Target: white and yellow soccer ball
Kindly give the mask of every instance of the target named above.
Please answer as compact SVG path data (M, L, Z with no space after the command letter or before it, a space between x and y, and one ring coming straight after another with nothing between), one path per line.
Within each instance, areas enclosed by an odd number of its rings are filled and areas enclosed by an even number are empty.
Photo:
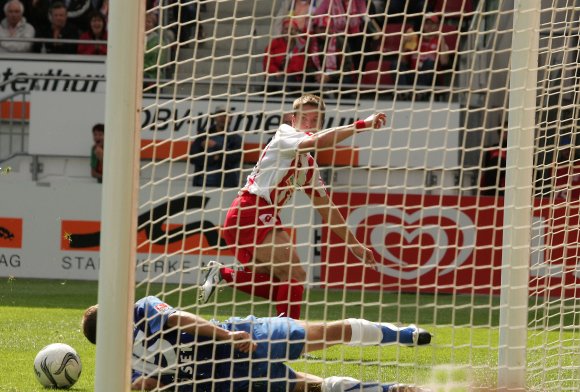
M44 387L53 388L68 388L75 384L81 374L82 366L80 358L75 350L71 346L61 343L53 343L43 348L36 356L34 362L34 371L38 380Z

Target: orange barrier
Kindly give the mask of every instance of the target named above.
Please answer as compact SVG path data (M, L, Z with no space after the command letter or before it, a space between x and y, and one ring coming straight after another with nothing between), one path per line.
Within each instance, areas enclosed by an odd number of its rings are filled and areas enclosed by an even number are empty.
M189 142L181 140L177 142L168 139L159 141L147 140L141 140L141 159L148 159L158 161L169 158L179 160L186 160L188 156L189 146ZM359 166L359 149L346 146L339 146L335 148L316 152L316 157L317 163L321 166ZM257 162L265 146L255 143L245 143L243 147L243 162L246 164L253 164Z
M4 101L0 103L0 119L5 120L24 120L28 121L30 118L30 102L16 101Z

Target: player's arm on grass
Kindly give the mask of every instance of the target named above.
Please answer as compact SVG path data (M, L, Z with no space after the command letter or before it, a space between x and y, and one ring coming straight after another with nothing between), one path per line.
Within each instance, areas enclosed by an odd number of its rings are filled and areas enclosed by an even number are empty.
M134 390L143 390L148 391L153 390L159 387L163 387L165 385L163 384L158 382L158 379L153 377L146 378L144 377L138 377L131 385L131 389Z
M328 196L325 192L308 192L309 195L315 208L321 216L324 222L328 224L329 229L346 243L349 248L359 259L372 268L376 268L376 261L373 252L358 241L358 240L348 227L344 218L337 207Z
M257 347L256 343L251 341L251 335L244 331L228 331L208 321L201 317L188 312L181 311L177 311L168 317L166 326L169 328L175 327L194 336L203 336L213 338L219 341L232 341L234 345L235 350L247 353L255 351Z
M320 149L326 149L334 146L357 133L371 129L378 129L382 127L387 119L384 113L377 113L368 117L364 120L358 120L352 124L333 128L330 128L316 132L304 140L299 145L298 150L302 152Z

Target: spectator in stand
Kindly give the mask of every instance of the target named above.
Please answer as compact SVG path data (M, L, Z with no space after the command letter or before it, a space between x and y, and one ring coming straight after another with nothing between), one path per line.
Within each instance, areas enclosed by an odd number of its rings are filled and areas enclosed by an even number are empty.
M428 86L432 86L435 81L435 76L437 69L441 66L447 66L450 62L450 50L441 32L440 19L438 15L431 13L425 15L421 33L415 33L413 29L408 29L403 37L403 51L410 52L410 56L408 56L410 69L416 72L416 81L417 85Z
M318 35L318 39L313 39L313 61L319 71L315 79L320 82L354 82L352 72L360 69L363 48L365 41L365 19L368 19L367 0L322 0L317 5L312 17L313 32ZM373 39L380 39L379 35L373 35Z
M199 0L195 1L189 0L146 0L146 9L150 12L154 12L159 19L159 7L160 3L166 11L165 14L169 17L161 19L161 24L172 26L165 29L164 36L171 31L171 41L187 42L193 39L200 40L206 39L203 32L203 27L199 22L198 18L201 10L205 9L205 3L200 4Z
M181 28L175 28L174 32L180 42L186 42L193 39L202 40L204 39L203 26L198 23L198 18L200 9L199 1L194 2L182 0L173 0L178 6L174 7L175 11L174 20L179 20Z
M390 8L394 8L393 5L401 1L395 0L370 0L369 3L369 14L381 28L381 31L385 23L389 13L395 13L398 11L392 12ZM404 3L406 3L406 0L402 1ZM391 20L389 17L389 21Z
M90 20L90 29L82 34L79 39L83 40L102 41L106 41L107 39L106 21L104 16L98 11L94 11L91 15ZM91 55L107 55L107 43L80 43L78 46L78 54Z
M152 12L147 12L145 19L146 45L144 56L144 79L157 79L158 75L159 66L162 67L168 63L169 57L169 50L161 47L162 44L158 26L158 18L156 14ZM158 76L163 79L163 68L161 68L161 74Z
M32 42L3 40L6 39L14 38L25 39L32 39L35 35L35 28L28 23L23 15L24 13L24 8L22 3L18 0L9 0L4 6L4 12L6 16L0 23L0 38L3 38L0 42L0 52L30 52L32 49Z
M49 11L50 0L22 0L24 7L24 16L28 22L35 28L35 31L46 29L50 24L48 17Z
M284 35L283 30L284 30L284 22L289 19L302 32L306 32L310 31L310 16L314 10L314 5L315 1L311 0L284 0L277 14L276 19L283 22L283 23L276 23L273 27L273 35L276 36Z
M68 22L68 12L64 3L60 2L55 2L51 4L49 11L51 25L37 32L37 38L56 39L77 40L79 37L79 33L77 27ZM66 54L77 54L77 43L71 43L45 42L35 44L35 51L40 52Z
M392 23L402 23L411 24L416 27L417 31L421 29L422 20L425 13L433 11L433 1L429 0L415 0L411 1L405 0L371 0L375 5L375 10L385 18L385 22Z
M92 131L94 144L91 149L91 159L90 163L91 167L91 177L96 178L99 183L102 183L103 171L104 142L104 126L102 123L98 123L93 126Z
M240 187L240 174L242 151L242 140L240 136L228 130L229 121L229 116L224 107L217 107L213 115L214 116L213 123L207 132L200 132L193 141L190 147L190 152L191 160L195 167L195 172L193 180L193 186L202 187Z
M554 185L554 196L560 199L564 199L571 202L576 202L580 201L580 161L576 160L576 149L572 147L570 134L560 137L560 147L558 153L557 160L553 171Z
M290 27L290 20L286 19L283 24L283 28L282 35L273 39L266 49L266 55L263 60L263 69L267 73L268 87L268 91L289 90L300 90L300 87L288 85L270 85L270 82L281 83L289 82L298 83L303 82L303 76L306 70L306 43L307 39L306 34L301 33L297 26L293 22Z
M508 128L508 124L505 122L503 127L497 131L499 140L499 143L489 146L485 153L483 159L480 186L481 187L480 194L487 196L504 196L505 185L507 150Z

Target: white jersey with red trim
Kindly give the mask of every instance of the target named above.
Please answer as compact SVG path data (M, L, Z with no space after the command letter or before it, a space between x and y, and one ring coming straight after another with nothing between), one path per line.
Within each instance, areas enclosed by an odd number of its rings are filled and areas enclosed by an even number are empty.
M288 125L282 124L272 139L265 148L248 179L244 188L250 193L261 197L272 205L282 206L290 199L296 188L301 189L309 194L314 190L321 196L326 195L326 187L320 176L317 164L309 152L297 154L298 147L302 141L310 137L310 133L299 131Z

